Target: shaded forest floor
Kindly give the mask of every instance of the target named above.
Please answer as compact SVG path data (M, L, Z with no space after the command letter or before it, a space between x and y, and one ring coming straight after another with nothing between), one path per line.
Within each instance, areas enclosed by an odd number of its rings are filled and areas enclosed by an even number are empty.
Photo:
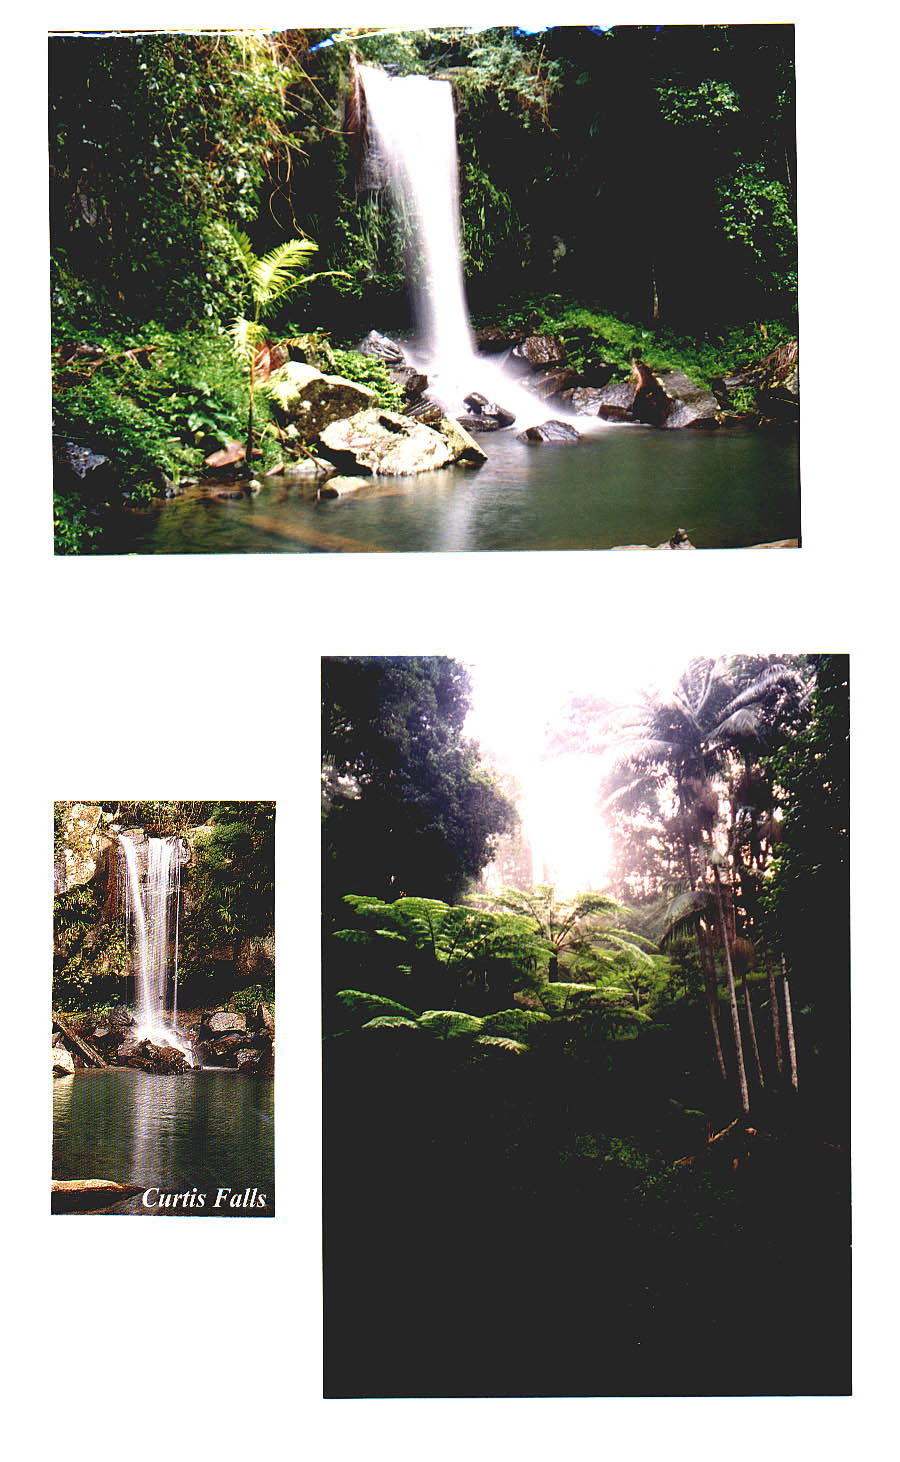
M753 1111L754 1139L707 1146L704 1114L664 1094L696 1095L703 1083L679 1087L673 1057L683 1047L665 1032L611 1053L556 1047L495 1061L467 1059L449 1043L381 1041L364 1032L329 1042L326 1059L325 1350L327 1396L512 1396L845 1394L849 1389L849 1172L842 1139L816 1099L770 1098ZM678 1155L695 1155L694 1163L674 1166Z

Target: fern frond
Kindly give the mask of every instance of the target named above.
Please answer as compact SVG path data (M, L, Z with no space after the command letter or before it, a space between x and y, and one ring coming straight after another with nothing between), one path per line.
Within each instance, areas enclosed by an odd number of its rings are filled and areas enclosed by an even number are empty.
M486 1035L479 1035L475 1037L474 1044L484 1047L490 1047L499 1048L511 1053L519 1054L525 1052L529 1049L526 1044L507 1037Z
M418 1031L422 1029L417 1021L396 1015L377 1016L364 1024L360 1029L409 1029Z
M425 1011L419 1018L419 1025L444 1038L449 1038L465 1035L476 1035L481 1029L482 1023L481 1019L464 1012L450 1011Z
M296 271L319 247L311 240L292 239L278 246L260 259L254 259L249 271L254 297L261 307L267 306L303 281L297 279Z

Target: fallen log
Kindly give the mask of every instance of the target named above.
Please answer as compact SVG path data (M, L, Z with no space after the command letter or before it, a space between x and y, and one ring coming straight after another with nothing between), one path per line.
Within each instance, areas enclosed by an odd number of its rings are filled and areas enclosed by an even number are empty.
M53 1028L59 1031L67 1042L73 1046L87 1063L101 1068L106 1068L108 1064L96 1048L73 1031L58 1015L53 1015Z
M143 1191L139 1186L122 1184L103 1179L77 1179L73 1180L53 1180L51 1186L51 1213L80 1212L96 1211L109 1207Z

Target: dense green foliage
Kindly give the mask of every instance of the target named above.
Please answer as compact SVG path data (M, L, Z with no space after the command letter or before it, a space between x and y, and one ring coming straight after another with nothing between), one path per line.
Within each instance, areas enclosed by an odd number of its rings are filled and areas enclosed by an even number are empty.
M392 900L409 893L452 899L489 862L496 837L512 825L513 808L489 775L481 768L476 747L462 735L469 702L468 678L463 666L445 657L395 658L324 659L322 741L327 793L323 834L329 886L341 892L367 893Z

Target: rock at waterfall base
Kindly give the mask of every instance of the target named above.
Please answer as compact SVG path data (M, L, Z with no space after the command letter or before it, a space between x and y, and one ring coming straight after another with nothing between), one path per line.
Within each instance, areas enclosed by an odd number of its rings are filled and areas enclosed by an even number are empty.
M478 467L487 461L487 455L465 428L458 421L448 417L442 417L438 430L450 448L454 461L464 466Z
M580 442L582 438L577 430L567 423L552 419L543 423L528 428L524 431L517 434L517 440L527 444L542 444L547 443L570 444Z
M155 1074L181 1074L189 1069L188 1064L183 1054L174 1047L158 1045L147 1039L141 1040L131 1037L119 1049L116 1054L117 1064Z
M360 343L358 347L358 353L376 357L389 364L403 364L405 359L403 351L397 343L373 329Z
M398 476L413 475L449 465L454 459L452 450L441 433L411 418L369 408L343 420L335 421L319 434L321 451L345 474Z

